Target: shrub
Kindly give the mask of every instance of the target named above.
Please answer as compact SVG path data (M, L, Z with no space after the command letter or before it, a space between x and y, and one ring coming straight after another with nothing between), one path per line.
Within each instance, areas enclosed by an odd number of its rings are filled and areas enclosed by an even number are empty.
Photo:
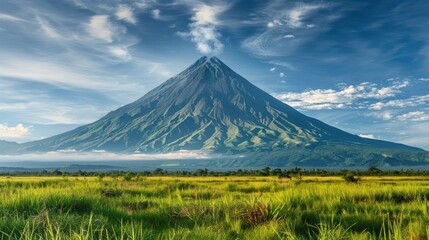
M124 181L131 181L133 177L132 173L128 172L123 176Z
M359 180L360 179L356 177L351 173L347 173L347 174L343 176L343 179L347 182L357 183Z

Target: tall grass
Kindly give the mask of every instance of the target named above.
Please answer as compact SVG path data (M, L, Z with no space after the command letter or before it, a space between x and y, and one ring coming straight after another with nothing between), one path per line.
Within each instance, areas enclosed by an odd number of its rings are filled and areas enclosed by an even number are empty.
M0 178L0 239L292 239L429 239L429 179L415 180L396 178L380 181L376 178L367 179L355 184L329 178L306 179L299 181L280 181L276 178L242 177L201 177L189 178L159 177L139 179L84 178L15 178Z

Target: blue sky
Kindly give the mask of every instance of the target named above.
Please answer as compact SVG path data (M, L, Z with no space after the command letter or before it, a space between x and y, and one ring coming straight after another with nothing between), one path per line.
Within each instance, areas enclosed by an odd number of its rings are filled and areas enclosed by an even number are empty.
M379 1L201 1L185 0L181 1L143 0L138 1L50 0L28 0L14 1L0 0L0 139L21 142L48 137L96 120L110 111L135 100L170 77L175 75L203 55L215 55L240 74L262 89L306 114L352 133L368 137L398 142L429 149L429 34L427 30L429 2L424 0L410 1L383 0Z

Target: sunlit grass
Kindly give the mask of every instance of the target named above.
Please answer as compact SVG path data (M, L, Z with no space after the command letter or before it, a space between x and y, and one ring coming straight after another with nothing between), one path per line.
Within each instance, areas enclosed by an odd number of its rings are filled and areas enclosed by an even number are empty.
M126 181L120 177L63 177L0 177L0 239L427 239L429 232L429 178L421 177L361 177L360 183L347 183L340 177L322 177L304 176L302 180L294 179L279 179L275 177L148 177L136 178Z

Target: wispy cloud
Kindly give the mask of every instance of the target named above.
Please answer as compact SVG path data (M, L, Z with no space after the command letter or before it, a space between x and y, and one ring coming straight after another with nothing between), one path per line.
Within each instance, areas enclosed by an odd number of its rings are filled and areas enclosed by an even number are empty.
M92 88L105 88L102 86L109 86L102 82L96 75L86 72L82 69L77 69L72 67L68 67L50 60L43 60L32 57L25 57L17 55L13 56L7 55L9 59L5 60L0 60L0 76L10 78L27 79L25 80L42 82L50 84L66 86L70 86Z
M279 1L273 1L268 3L266 8L260 13L257 21L266 26L266 28L252 36L249 37L242 41L241 47L248 52L261 57L278 56L286 56L292 54L299 46L316 37L319 32L325 30L321 29L315 29L313 23L315 16L321 9L328 9L332 6L322 3L295 3ZM318 24L327 25L334 19L329 15L326 14L317 18ZM295 39L295 35L290 33L292 31L298 33L301 37ZM294 41L285 41L288 39ZM307 27L310 25L314 27Z
M300 3L289 9L284 10L273 17L277 18L272 20L267 23L267 27L271 28L275 27L286 26L293 29L296 28L301 28L310 25L303 22L309 14L318 10L325 8L327 8L327 4L308 4Z
M160 9L155 9L153 10L152 11L152 15L154 19L160 19L161 13Z
M328 7L324 4L301 4L287 12L284 20L290 28L300 28L304 26L303 22L308 14L314 11L316 11L320 9L326 8Z
M47 21L42 19L43 18L37 17L37 21L39 24L41 28L44 33L44 34L50 38L55 39L62 39L62 37L57 31L57 30L52 27Z
M293 71L297 70L297 67L292 64L288 62L284 61L282 61L272 60L268 62L269 64L278 65L276 66L284 67L288 68L288 69Z
M59 87L53 87L48 85L26 81L21 82L16 80L12 82L9 82L9 86L2 84L0 91L2 98L0 105L0 112L3 116L3 121L7 122L12 120L8 116L12 116L27 123L36 124L84 124L89 123L99 118L114 108L119 106L118 102L106 96L101 95L91 91L83 92L81 88L73 89L66 89ZM23 87L28 86L31 90ZM61 92L60 95L54 93Z
M410 145L411 146L420 146L426 149L427 150L429 150L429 136L427 133L427 129L429 129L429 122L421 121L423 122L414 122L411 124L402 124L405 122L400 122L395 129L402 129L401 136L402 137L398 138L399 142Z
M28 22L27 20L11 15L3 13L0 13L0 21L17 22Z

